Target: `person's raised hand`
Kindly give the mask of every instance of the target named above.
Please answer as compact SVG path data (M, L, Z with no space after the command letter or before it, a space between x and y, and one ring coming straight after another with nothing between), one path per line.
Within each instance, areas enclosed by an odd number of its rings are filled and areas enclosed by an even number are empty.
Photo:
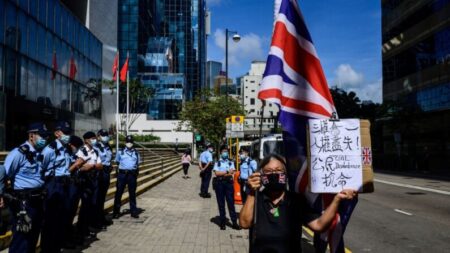
M261 176L260 172L256 172L249 176L247 184L248 184L253 191L257 191L261 186Z

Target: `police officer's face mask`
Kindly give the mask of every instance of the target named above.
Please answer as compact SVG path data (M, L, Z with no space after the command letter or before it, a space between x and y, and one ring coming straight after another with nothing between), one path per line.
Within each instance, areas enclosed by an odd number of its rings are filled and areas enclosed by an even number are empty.
M265 173L261 174L261 180L262 184L264 187L265 191L270 192L278 192L282 191L286 189L286 174L284 173L278 173L264 174Z
M128 142L127 144L126 142L126 147L128 148L132 148L133 147L133 143Z
M36 134L34 136L35 148L40 150L44 148L46 144L46 139L45 139L40 136Z
M247 157L247 155L243 153L241 155L240 153L240 158L241 160L245 160Z
M101 136L101 141L106 144L107 143L109 142L109 136Z
M97 139L91 139L90 142L91 145L94 146L97 144Z
M223 152L221 155L222 158L224 159L228 159L228 152Z
M69 140L70 140L70 136L68 135L63 134L60 138L60 140L64 145L68 144Z

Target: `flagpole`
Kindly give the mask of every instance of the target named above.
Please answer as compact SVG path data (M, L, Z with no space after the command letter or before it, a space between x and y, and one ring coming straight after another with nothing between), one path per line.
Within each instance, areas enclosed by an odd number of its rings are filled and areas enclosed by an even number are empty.
M126 103L127 109L126 107L127 112L126 117L126 135L128 135L129 129L129 68L127 68L127 99ZM127 52L127 59L129 59L129 52Z
M120 80L119 73L120 72L119 63L116 68L115 74L116 76L116 152L118 152L119 148L119 126L120 122L119 107L119 78ZM117 62L121 62L119 60L120 55L118 50L117 52L117 56L118 60Z

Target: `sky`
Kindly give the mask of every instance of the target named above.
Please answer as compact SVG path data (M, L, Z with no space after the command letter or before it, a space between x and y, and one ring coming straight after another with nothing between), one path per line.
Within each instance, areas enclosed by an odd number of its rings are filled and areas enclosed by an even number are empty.
M381 5L379 0L298 0L301 9L324 70L329 86L337 86L348 91L355 91L361 100L371 100L375 102L382 102L381 43ZM225 29L238 32L242 40L236 43L229 39L229 76L234 78L248 73L252 60L266 60L270 45L273 25L273 18L274 0L206 0L208 9L211 13L211 33L208 37L207 49L208 53L208 60L220 61L224 63L225 53Z

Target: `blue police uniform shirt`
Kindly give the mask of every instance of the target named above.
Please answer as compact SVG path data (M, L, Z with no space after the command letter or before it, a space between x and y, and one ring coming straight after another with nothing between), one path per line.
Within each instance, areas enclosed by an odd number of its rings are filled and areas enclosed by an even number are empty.
M240 166L240 178L246 180L247 180L250 175L254 172L255 172L257 168L257 164L255 160L251 159L248 157L246 157L246 159L242 161L241 165Z
M0 195L3 195L5 186L5 175L6 177L5 167L2 165L0 165Z
M227 160L221 159L219 161L214 164L213 172L214 171L219 171L224 172L228 171L231 172L235 170L234 163L233 161L226 159Z
M46 146L42 152L43 158L42 167L45 173L45 176L57 176L55 177L64 176L69 176L70 174L69 168L70 168L71 159L70 155L67 150L62 144L59 140L55 140L56 145L56 149L50 145L52 144Z
M94 148L96 149L100 157L103 166L109 166L111 165L112 155L112 151L110 147L101 142L99 142Z
M42 175L42 165L38 158L41 154L35 150L35 149L29 142L25 142L19 147L14 149L10 152L6 158L4 163L6 175L12 180L14 190L33 189L40 188L44 185L44 181ZM28 146L29 152L28 158L26 154L19 150L20 147L24 146L24 145Z
M119 169L124 170L133 170L137 169L138 165L140 162L140 157L136 149L132 148L130 149L126 147L118 152L117 152L115 160L119 165L118 164Z
M200 161L205 164L209 162L213 162L213 159L212 154L209 150L205 150L207 151L202 152L200 156Z

